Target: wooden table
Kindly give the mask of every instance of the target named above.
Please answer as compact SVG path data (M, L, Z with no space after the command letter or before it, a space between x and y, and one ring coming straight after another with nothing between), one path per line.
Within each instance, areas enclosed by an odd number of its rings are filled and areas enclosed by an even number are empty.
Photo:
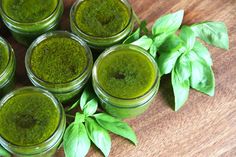
M191 90L189 99L183 108L179 112L174 112L169 105L173 103L173 96L170 81L170 77L166 76L162 78L160 90L153 104L145 114L133 120L127 120L136 132L139 140L138 146L134 146L126 140L112 134L112 149L110 155L112 157L155 157L160 156L169 157L178 156L182 157L184 156L189 157L194 156L198 157L223 156L227 156L231 157L236 156L236 51L236 0L130 0L139 17L148 21L150 27L157 18L163 14L183 9L185 10L184 24L189 24L206 20L221 21L225 22L228 28L230 37L230 51L226 52L220 49L210 47L214 63L213 67L216 79L216 93L214 97L209 97L193 90ZM4 28L1 33L12 45L16 52L17 62L17 87L30 85L24 66L24 59L26 48L17 43ZM74 0L65 0L65 12L61 24L61 29L65 30L69 30L69 11ZM88 155L94 157L103 156L93 147ZM58 157L65 157L62 149L55 155Z

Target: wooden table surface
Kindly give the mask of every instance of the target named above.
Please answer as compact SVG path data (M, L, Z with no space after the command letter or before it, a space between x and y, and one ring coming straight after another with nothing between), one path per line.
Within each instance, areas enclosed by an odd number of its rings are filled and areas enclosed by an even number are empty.
M229 30L230 42L230 50L226 52L220 49L210 47L210 51L212 55L214 64L213 69L215 73L216 83L216 93L214 97L209 97L193 90L190 93L189 99L183 108L176 113L170 107L173 102L173 96L169 75L162 78L160 90L154 102L147 112L135 119L127 120L136 132L139 140L138 146L134 146L126 140L112 134L112 149L110 155L112 157L158 157L156 156L171 157L175 156L184 157L189 157L194 156L198 157L225 156L233 157L236 156L236 51L236 0L130 0L134 9L140 18L147 19L149 26L161 15L182 9L185 10L184 24L189 24L208 20L225 22ZM24 64L24 59L26 48L19 44L13 39L6 28L0 30L0 34L8 40L12 45L16 52L17 62L17 87L31 85L26 75ZM65 6L65 10L61 25L61 29L65 30L69 30L69 9L75 0L64 0ZM87 156L96 157L103 156L93 147ZM65 157L62 149L55 155L58 157Z

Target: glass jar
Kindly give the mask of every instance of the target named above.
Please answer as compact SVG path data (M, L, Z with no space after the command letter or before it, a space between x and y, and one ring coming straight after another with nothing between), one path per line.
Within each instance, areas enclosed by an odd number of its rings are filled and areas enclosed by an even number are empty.
M26 87L13 91L4 97L0 102L0 114L5 114L5 116L11 116L7 118L9 122L5 124L9 124L8 126L4 126L4 129L10 128L11 132L9 132L8 137L9 139L10 134L14 134L14 131L18 131L17 136L21 134L21 131L30 132L29 129L34 129L38 131L36 132L31 131L30 135L29 134L22 136L20 136L20 140L15 138L11 139L13 141L10 141L3 137L6 133L0 131L0 143L6 150L15 155L19 157L51 157L57 150L62 140L66 125L66 120L64 110L62 106L58 101L52 94L45 90L39 88L33 87ZM52 121L57 123L55 125L55 129L51 130L52 133L47 137L45 137L46 140L40 142L35 144L29 145L25 144L15 144L16 141L25 140L21 137L28 138L27 136L34 136L41 133L39 133L44 126L46 128L47 123L53 124L51 119L46 119L44 116L43 118L38 115L43 113L47 117L53 118L58 115L57 121ZM35 125L40 125L41 129L37 128L34 126L31 127L31 119L27 118L26 114L28 114L24 107L20 108L15 107L14 112L12 107L8 106L14 105L14 101L18 100L16 105L27 106L21 102L26 102L29 95L28 101L32 103L31 101L36 101L40 104L40 101L36 99L46 99L42 101L49 103L50 109L54 108L48 112L48 108L43 109L43 107L39 109L34 110L33 114L30 116L37 119L33 121L35 121ZM11 121L13 117L21 114L25 114L22 119L18 119L17 123ZM54 113L51 117L50 113ZM2 116L2 120L6 122ZM0 126L4 124L4 122L0 124ZM18 127L16 130L14 126ZM44 118L46 122L43 122ZM14 137L17 135L11 135ZM46 130L44 130L43 135Z
M0 68L0 97L1 97L10 91L14 88L14 80L16 65L15 55L13 50L9 43L7 43L1 36L0 39L0 49L1 47L0 53L0 61L1 61L0 66L2 66L2 68ZM1 60L2 59L7 59L2 61ZM3 65L4 61L6 63Z
M106 50L101 54L95 63L92 74L93 84L94 89L101 102L102 106L106 112L116 117L121 118L128 118L135 117L141 114L148 109L158 90L160 82L160 74L159 69L153 57L149 54L143 49L137 46L129 45L118 45L110 48ZM107 90L110 88L106 88L104 84L113 79L109 76L107 77L110 79L102 82L102 77L99 78L99 74L100 72L103 76L105 72L101 70L100 66L105 67L105 66L101 64L103 62L110 65L106 67L116 68L115 66L111 67L113 63L119 65L119 60L113 61L110 60L110 64L106 58L110 55L114 55L115 53L124 50L126 51L123 56L126 60L121 61L120 65L124 67L123 71L127 71L126 67L136 68L134 64L129 64L130 60L128 57L128 52L129 50L133 51L138 54L143 56L146 60L146 63L142 62L142 64L149 64L152 68L144 70L147 71L152 71L152 78L151 82L148 88L144 87L146 89L142 94L131 97L116 96L118 95L115 90L109 91ZM109 89L120 88L118 89L125 88L120 91L125 92L129 90L129 93L136 93L135 88L130 90L126 87L134 86L137 84L130 84L128 83L124 85L121 83L116 87L114 86ZM129 77L121 74L117 74L118 79L124 79L121 77L127 77L127 82L131 82L128 77ZM109 69L106 69L107 73L113 77L113 72L109 71ZM122 59L117 53L116 58ZM135 77L136 73L129 72ZM136 69L143 68L138 66L137 66ZM145 71L140 70L140 73ZM106 74L104 78L107 78ZM142 90L142 86L139 88ZM151 76L146 76L147 78ZM132 76L130 78L132 79ZM116 93L116 95L113 94Z
M87 43L91 48L98 49L104 49L114 45L120 43L132 32L134 25L134 14L131 6L127 0L120 0L122 4L127 7L129 16L128 24L120 31L110 36L102 36L104 37L92 35L82 30L81 30L76 21L76 14L77 10L82 3L86 1L87 0L79 0L75 2L71 9L70 14L70 23L72 32L77 35ZM108 15L108 13L104 12L104 15ZM94 29L97 29L95 25ZM100 20L104 20L103 18ZM106 19L105 22L107 22ZM89 20L91 19L86 19Z
M17 6L18 8L17 3L22 4L26 2L31 4L27 4L33 6L26 6L28 7L32 7L27 9L31 11L28 15L26 10L25 9L24 14L22 10L16 13L22 16L21 18L26 16L27 15L32 20L22 21L22 20L9 15L9 9L10 8L4 7L8 5L3 3L6 3L10 1L0 0L0 12L2 16L2 19L5 24L10 30L14 38L20 43L27 45L31 44L32 41L40 35L46 32L51 31L56 29L59 23L61 17L63 13L63 0L51 0L51 5L55 3L55 8L53 8L52 12L48 13L48 15L44 17L44 18L37 21L32 22L32 21L35 17L34 12L34 10L30 8L35 7L35 8L39 7L37 3L32 5L31 0L25 1L20 1L12 2L13 4L16 3L12 8ZM42 10L47 6L42 7L41 5L42 9L38 11L45 12L45 10ZM40 12L36 12L35 14L41 15L40 14ZM43 5L47 5L45 4L40 4ZM45 3L47 2L42 2Z
M32 83L36 86L47 90L54 94L59 100L60 102L65 103L71 100L79 94L82 89L89 79L91 75L93 64L93 58L90 49L85 42L84 42L78 37L68 32L64 31L58 31L54 32L50 32L43 35L37 38L31 45L28 49L26 55L25 60L25 64L28 76ZM87 61L85 67L80 75L75 78L69 81L63 82L64 83L56 82L49 82L49 81L39 77L33 70L32 67L31 62L32 58L33 50L38 47L41 43L46 42L50 39L55 37L62 38L66 38L70 39L74 41L78 44L84 49ZM65 60L65 63L61 63L61 66L66 65L67 65L66 60L67 62L68 56L64 56L66 57L62 59ZM68 49L64 47L66 45L62 43L64 49Z

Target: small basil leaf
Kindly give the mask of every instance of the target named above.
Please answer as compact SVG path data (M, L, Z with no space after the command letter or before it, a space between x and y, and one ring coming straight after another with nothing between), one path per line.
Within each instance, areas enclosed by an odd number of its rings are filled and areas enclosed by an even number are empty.
M192 29L198 37L207 43L220 48L227 49L228 51L229 47L229 42L227 28L223 22L205 22L201 23L195 24L191 26Z
M213 65L212 59L210 54L208 50L201 42L197 41L196 41L194 46L193 51L200 57L205 60L208 65L211 66Z
M68 112L74 109L79 106L80 102L80 100L77 100L72 106L65 110L67 112Z
M159 51L160 53L164 53L174 51L176 51L183 47L183 42L177 35L173 34L168 37L167 38L163 44L159 47ZM154 40L154 44L156 41L158 40Z
M180 109L184 104L188 98L189 94L190 84L189 79L185 80L183 80L181 75L178 71L178 69L174 69L171 74L171 80L173 88L175 99L175 106L174 110L176 111Z
M181 79L184 80L189 80L189 79L191 75L191 67L190 60L188 56L188 54L182 54L181 57L179 57L176 63L175 68L176 74L177 72L180 77L181 75Z
M183 18L184 12L185 11L181 10L179 11L178 11L174 13L166 15L161 17L157 20L155 22L152 28L152 33L153 35L157 35L165 32L173 32L177 31L180 26L181 26Z
M82 111L83 111L85 106L89 100L94 99L92 98L96 97L93 91L92 92L92 88L89 86L87 86L84 90L81 96L80 101L80 106Z
M213 71L211 67L202 59L195 53L191 51L189 57L190 55L191 65L191 78L190 76L191 87L197 90L210 96L213 96L215 91L215 80Z
M143 36L139 39L131 43L133 45L135 45L141 47L146 50L150 49L151 46L153 42L151 38L150 38L145 35L146 36Z
M139 27L135 32L130 35L123 43L124 44L128 44L133 42L139 39L140 38L140 34L141 30Z
M149 53L155 58L156 58L157 48L154 44L152 44L149 50Z
M155 47L158 48L166 41L166 39L172 34L174 33L170 32L169 33L167 32L165 33L163 33L159 35L154 37L154 40L153 45L157 46Z
M169 74L175 65L176 62L178 58L182 53L181 51L172 51L168 53L162 53L158 59L157 60L158 65L160 70L161 75L168 74Z
M96 123L96 121L91 118L87 117L85 123L86 129L89 136L89 137L92 141L103 153L106 157L109 155L111 147L111 141L109 133L104 129Z
M103 113L99 113L99 114L94 115L95 118L99 125L100 125L107 130L108 130L114 133L130 140L131 141L136 145L137 145L137 138L134 131L132 129L128 124L107 114Z
M95 98L91 100L85 105L83 113L87 116L92 116L96 111L98 107L98 102Z
M7 152L4 148L0 146L0 156L5 157L10 157L11 156L10 153Z
M64 143L64 149L66 157L85 157L88 152L90 148L91 143L86 131L85 126L82 124L84 123L71 123L67 128L64 135L63 139Z
M77 111L75 118L75 123L81 123L85 122L85 115L78 112Z
M193 50L192 49L194 46L196 39L195 35L191 28L187 26L183 26L181 29L181 31L179 37L183 40L185 44L187 49L189 50Z

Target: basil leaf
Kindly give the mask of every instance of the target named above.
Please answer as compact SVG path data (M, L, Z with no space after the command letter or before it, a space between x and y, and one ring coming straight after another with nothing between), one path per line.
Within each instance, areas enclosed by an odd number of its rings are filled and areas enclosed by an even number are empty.
M98 107L98 102L95 98L91 100L85 105L83 113L87 116L92 116L96 111Z
M210 54L208 50L201 42L197 41L196 40L194 47L193 46L193 51L200 57L205 60L208 65L211 66L213 65L213 62Z
M94 93L91 88L90 86L87 86L84 90L81 96L80 101L80 106L82 111L83 111L85 106L89 100L94 99L92 98L96 97L94 94Z
M64 150L66 157L85 157L88 152L90 148L91 143L86 131L85 126L84 127L83 123L76 123L74 122L69 125L66 130L63 138L64 144Z
M85 122L85 115L78 112L77 111L75 118L75 123L81 123Z
M210 96L213 96L215 91L215 80L213 71L211 67L202 59L192 51L191 50L189 57L190 55L191 65L191 75L190 79L191 87L197 90Z
M227 28L223 22L205 22L201 23L195 24L191 26L192 29L198 37L207 43L220 48L227 49L228 51L229 47L229 41L228 37Z
M181 26L183 18L184 12L185 11L181 10L179 11L178 11L174 13L166 15L161 17L157 20L155 22L152 28L152 33L153 35L157 35L165 32L173 32L177 31L180 26Z
M128 124L107 114L103 113L99 113L99 114L94 115L95 118L99 125L100 125L107 130L108 130L116 134L128 139L136 145L137 145L137 138L134 131L132 129Z
M91 118L87 117L85 123L86 129L89 136L89 137L92 141L103 153L106 157L109 155L111 147L111 140L108 132L96 123L96 121Z
M124 40L123 44L128 44L133 42L139 39L140 38L141 30L139 27L138 29Z
M167 38L163 44L159 47L159 51L160 53L164 53L173 51L177 51L178 50L184 46L183 43L183 42L177 35L173 34L168 37ZM154 40L154 44L156 41L157 40Z
M174 69L171 74L171 80L173 88L175 99L175 105L174 110L177 111L182 107L188 98L189 94L190 84L189 80L183 80L181 75L178 71L178 69Z
M157 48L154 44L152 44L149 50L149 53L155 58L156 58Z
M157 46L155 47L158 48L166 41L166 39L172 34L174 33L171 32L167 33L163 33L157 36L155 36L153 42L154 40L153 45Z
M139 39L131 43L133 45L135 45L141 47L146 50L150 49L151 46L153 42L151 38L150 38L145 35L143 36Z
M72 106L65 110L67 112L68 112L74 109L79 106L80 102L80 100L77 100Z
M179 57L173 70L171 74L171 80L173 88L175 99L175 103L174 110L176 111L180 109L188 99L190 87L190 83L189 78L190 78L191 70L190 61L187 54L182 54L181 57Z
M11 157L10 153L7 152L4 148L0 146L0 156L5 157Z
M187 26L183 26L181 29L181 31L179 35L179 36L184 42L186 46L186 47L188 50L192 50L192 49L194 46L196 39L195 35L191 28Z

